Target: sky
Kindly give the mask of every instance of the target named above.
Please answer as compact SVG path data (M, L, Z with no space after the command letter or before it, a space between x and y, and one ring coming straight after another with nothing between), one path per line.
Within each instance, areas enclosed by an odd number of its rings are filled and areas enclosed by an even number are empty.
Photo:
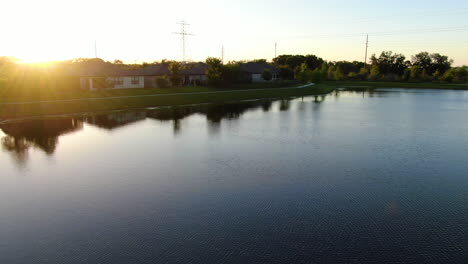
M2 13L0 17L0 56L14 56L26 62L34 62L54 60L63 60L81 57L90 58L95 56L95 41L99 58L110 61L120 59L127 63L137 63L158 61L164 59L182 59L182 38L172 32L180 31L179 21L184 20L190 24L186 29L195 35L187 37L187 57L193 61L204 61L208 56L220 57L224 45L225 61L236 60L266 59L271 60L275 54L275 41L277 45L277 54L313 54L330 61L349 60L364 61L366 33L369 33L369 55L386 50L404 54L408 58L421 51L438 52L453 58L455 66L468 64L468 0L433 1L407 0L382 1L360 0L327 1L305 0L222 0L170 0L165 1L153 0L17 0L0 2Z

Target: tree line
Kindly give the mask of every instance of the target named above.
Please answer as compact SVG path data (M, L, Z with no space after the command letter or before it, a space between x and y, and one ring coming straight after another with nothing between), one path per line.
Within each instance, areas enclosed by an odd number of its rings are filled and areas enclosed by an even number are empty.
M370 57L369 65L358 61L348 61L328 62L314 55L282 55L273 59L273 63L277 65L280 78L285 79L296 79L302 82L318 82L326 80L333 80L337 81L348 80L394 81L419 82L445 82L462 83L467 81L468 74L466 66L458 67L452 67L453 60L449 59L447 56L436 53L421 52L413 56L408 60L403 54L395 53L391 51L384 51L378 56L374 54Z
M275 72L280 80L296 80L304 83L312 82L353 80L423 82L441 82L460 83L467 82L468 75L466 66L458 67L452 67L453 61L447 56L437 53L421 52L412 56L408 60L404 55L390 51L383 51L379 55L373 54L367 63L356 61L327 61L315 55L281 55L273 59L272 64L275 68ZM125 64L119 60L112 62L106 62L101 59L92 59L80 58L68 61L59 62L54 65L39 69L32 67L28 67L18 63L19 61L11 57L0 57L0 80L8 79L19 80L12 83L25 84L22 86L37 86L38 80L45 86L50 86L51 81L61 80L56 86L60 86L64 83L69 87L75 86L71 80L62 76L62 65L71 64L78 64L82 67L95 63L111 64L128 69L135 69L147 67L156 64L168 64L169 75L156 78L157 87L179 86L183 83L182 72L185 68L194 67L195 63L183 63L175 61L165 60L158 62L138 64ZM248 61L232 61L224 64L219 58L208 57L205 62L206 68L207 84L214 86L226 86L250 82L250 76L243 71L241 65L250 62L260 63L268 65L267 60L263 59ZM267 67L262 74L262 78L266 81L273 79L273 72Z

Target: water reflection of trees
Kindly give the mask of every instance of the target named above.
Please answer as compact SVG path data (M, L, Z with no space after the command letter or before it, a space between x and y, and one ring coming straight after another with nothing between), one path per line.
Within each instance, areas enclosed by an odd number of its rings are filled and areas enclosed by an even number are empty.
M112 130L117 128L122 127L135 122L143 120L146 118L146 111L124 111L118 112L109 113L105 114L91 115L84 117L85 122L103 129Z
M198 105L190 106L166 108L147 111L147 117L161 121L174 121L174 131L179 132L181 128L181 120L189 116L196 114L200 114L205 115L210 124L211 130L215 127L219 128L219 124L224 119L232 120L240 118L245 112L252 110L261 108L264 111L269 111L272 104L272 100L261 100L257 101L251 101L223 104Z
M282 111L288 111L290 107L290 100L292 99L281 99L279 103L279 110Z
M49 155L53 154L57 147L59 140L59 136L68 133L82 129L84 123L104 129L108 130L112 130L129 125L142 120L151 119L162 121L172 121L174 133L179 133L182 128L182 120L194 114L200 114L205 116L208 121L208 127L210 134L218 134L220 130L222 119L233 120L238 119L248 111L257 110L261 110L267 112L271 110L274 101L278 101L279 111L289 111L292 98L271 100L267 99L223 104L214 104L171 107L159 109L139 110L115 112L98 114L91 114L83 116L51 119L44 119L28 120L19 122L2 124L0 127L6 135L1 140L2 148L7 151L13 153L18 161L26 161L30 148L37 148L42 150ZM316 96L312 102L319 103L325 100L325 96ZM303 105L298 111L305 111L306 109ZM316 109L319 104L314 104Z
M33 147L40 149L49 155L53 154L58 144L58 137L61 135L79 130L83 128L83 122L76 118L62 118L58 119L30 120L21 122L1 124L0 127L5 134L1 141L3 150L14 153L17 161L23 161L27 159L29 149Z

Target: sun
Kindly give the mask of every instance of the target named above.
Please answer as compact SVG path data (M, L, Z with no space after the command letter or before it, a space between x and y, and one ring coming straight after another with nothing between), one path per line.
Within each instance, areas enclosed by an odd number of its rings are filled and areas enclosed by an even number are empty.
M23 49L16 57L22 62L28 64L34 64L65 60L71 56L66 56L66 50L55 50L50 47L46 47L42 46L40 49L36 47L28 50Z
M48 56L44 54L24 54L26 55L18 56L18 59L22 62L26 64L40 64L55 60L51 57L53 56Z

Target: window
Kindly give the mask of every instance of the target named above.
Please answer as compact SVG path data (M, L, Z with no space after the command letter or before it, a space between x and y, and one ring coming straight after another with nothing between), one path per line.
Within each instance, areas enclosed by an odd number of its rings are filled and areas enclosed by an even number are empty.
M131 82L132 85L139 85L140 83L140 79L137 75L136 77L132 77Z
M114 85L123 85L123 78L121 77L115 77L114 80Z

